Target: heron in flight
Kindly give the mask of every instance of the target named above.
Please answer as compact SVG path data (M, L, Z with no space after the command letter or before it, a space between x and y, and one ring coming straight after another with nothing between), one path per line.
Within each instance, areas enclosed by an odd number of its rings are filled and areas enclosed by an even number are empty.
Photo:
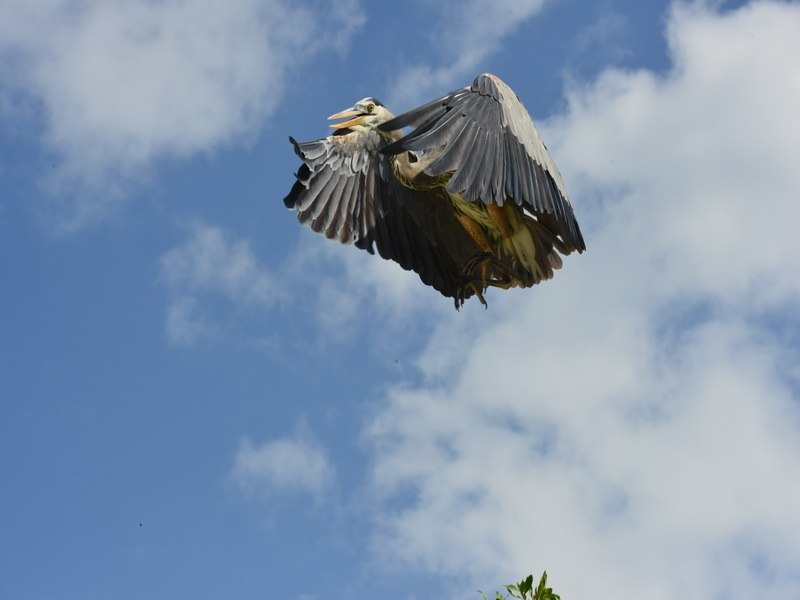
M454 300L457 309L474 294L484 306L487 288L529 287L551 277L562 265L561 256L586 249L560 174L527 111L510 87L493 74L481 74L470 85L395 117L376 99L368 97L328 119L347 119L334 125L334 135L304 143L289 138L302 162L292 189L283 201L288 208L297 210L299 221L325 236L381 256L417 273L423 282Z

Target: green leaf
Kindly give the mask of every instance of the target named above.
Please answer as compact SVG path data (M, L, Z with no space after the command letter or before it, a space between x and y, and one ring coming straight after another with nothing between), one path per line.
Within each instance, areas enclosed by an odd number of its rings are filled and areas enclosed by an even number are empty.
M532 590L533 581L533 577L534 576L530 575L518 584L519 591L522 593L523 598L527 596Z
M545 570L533 595L533 600L560 600L560 595L553 593L552 588L546 587L547 579L547 574Z
M538 584L535 590L533 588L533 575L531 574L517 584L509 584L504 586L508 592L508 596L503 596L500 592L496 592L495 600L506 600L510 597L520 600L561 600L559 595L554 593L551 587L547 587L547 572L544 571ZM480 592L483 596L483 600L487 600L486 595Z

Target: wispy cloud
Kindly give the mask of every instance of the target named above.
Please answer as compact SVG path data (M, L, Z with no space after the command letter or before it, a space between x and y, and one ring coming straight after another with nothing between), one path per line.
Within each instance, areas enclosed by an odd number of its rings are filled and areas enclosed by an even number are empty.
M166 331L169 339L177 344L191 344L204 337L219 334L225 319L214 318L208 297L222 298L229 312L235 313L241 310L265 310L275 305L281 298L283 293L266 268L255 255L248 241L239 239L220 228L199 222L194 222L188 227L190 234L186 241L165 253L160 259L160 276L169 290L169 305L167 311Z
M408 331L410 315L417 315L414 319L422 319L425 313L432 315L454 312L452 301L443 297L433 289L423 285L415 273L403 270L398 264L349 246L344 246L319 238L316 233L303 236L297 249L282 267L282 272L289 274L286 280L294 295L314 303L305 307L320 324L325 342L350 340L365 327L371 327L380 322L380 331L374 333L373 338L390 337L400 331Z
M580 55L586 60L591 55L591 62L605 59L606 65L630 55L630 51L618 42L630 30L631 26L626 16L613 10L609 10L600 15L596 20L575 36L573 44L575 54Z
M748 598L758 596L792 599L800 592L800 544L793 532L800 524L800 402L796 366L800 360L796 337L800 291L800 242L793 231L800 217L800 177L794 159L800 124L796 118L800 9L795 3L761 2L718 15L703 4L677 4L670 16L668 30L673 68L667 73L606 71L591 85L569 89L567 112L543 127L568 182L587 235L587 254L569 259L556 279L537 289L496 295L481 327L466 317L442 320L419 359L422 381L396 387L365 433L373 448L372 486L379 501L375 549L391 561L404 560L434 572L512 578L534 566L552 572L564 597L598 597L675 598L689 590L701 597Z
M274 439L259 445L254 444L249 438L244 438L235 457L231 475L232 480L244 491L267 495L278 492L303 492L318 497L335 481L335 470L329 460L326 450L316 440L306 426L300 426L293 436Z
M545 0L448 0L429 5L439 14L430 17L438 22L434 29L438 33L431 41L430 52L435 54L440 65L433 67L428 64L417 64L406 68L397 76L388 98L388 105L408 108L422 101L431 99L447 91L470 82L478 65L500 47L503 39L509 35L518 27L538 13L544 4Z
M165 158L182 159L226 145L253 142L265 117L274 109L283 92L285 71L326 48L341 47L363 20L354 0L343 0L324 6L274 0L233 0L138 2L130 0L119 2L52 0L43 3L14 0L0 4L0 92L19 94L41 109L44 120L42 142L53 157L54 169L46 184L54 197L64 201L57 220L62 228L77 228L102 217L130 192L132 184L146 180L153 161Z
M259 327L244 326L256 317L263 326L269 313L292 302L293 312L318 324L318 338L308 342L329 344L350 340L379 321L381 329L372 336L388 344L397 332L408 331L408 315L426 313L432 318L454 312L452 302L420 283L416 274L402 270L397 264L348 246L342 246L309 234L287 256L283 262L270 268L258 257L251 242L219 227L195 220L183 225L188 237L160 257L159 278L168 291L165 328L168 339L173 343L186 346L232 333L253 341L261 335Z

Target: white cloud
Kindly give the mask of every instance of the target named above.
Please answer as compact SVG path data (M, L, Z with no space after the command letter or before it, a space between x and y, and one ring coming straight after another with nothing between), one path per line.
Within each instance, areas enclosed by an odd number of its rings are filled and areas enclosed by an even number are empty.
M216 338L232 331L241 332L249 316L254 316L263 324L268 312L288 305L290 297L293 312L312 315L319 325L319 337L313 342L326 344L350 340L366 327L373 327L377 321L382 327L372 335L377 344L387 349L400 332L408 333L408 315L425 307L430 319L453 311L452 301L443 299L435 290L421 285L416 274L402 270L397 264L353 248L318 239L317 235L309 232L294 251L288 254L286 260L272 271L258 258L250 242L220 228L194 220L185 227L189 233L187 239L165 253L160 259L159 278L169 292L165 327L168 340L179 345L191 345L204 338ZM246 337L253 342L261 333L248 325Z
M231 474L232 480L245 491L268 494L280 491L306 492L318 496L328 489L335 479L335 471L328 458L326 451L312 436L306 427L301 426L293 437L278 438L257 446L247 437L242 440L235 458Z
M318 239L316 234L308 234L309 243L302 243L285 268L287 272L295 274L295 285L312 285L316 317L323 329L325 341L348 339L365 324L374 325L376 320L381 323L381 331L374 334L380 336L408 330L408 316L419 312L423 308L434 315L453 310L452 300L446 300L433 289L422 285L417 274L404 270L396 263L382 259L378 254L371 255L364 251ZM296 279L297 274L301 274L303 281Z
M623 14L612 9L600 15L597 19L576 35L573 44L573 52L584 60L589 60L594 63L599 60L604 60L608 62L617 61L631 55L630 51L620 44L619 40L627 34L631 27L629 19Z
M125 0L117 2L56 0L33 2L21 0L0 3L0 92L20 91L41 107L45 120L42 142L53 155L56 168L48 184L54 195L69 202L60 216L62 227L77 227L101 217L129 192L131 183L146 178L153 161L164 158L185 158L230 144L253 141L264 119L281 99L285 71L324 48L341 47L363 20L353 0L343 0L327 5L268 0L145 1Z
M511 34L514 30L541 10L545 0L450 0L433 3L432 7L438 11L437 24L433 29L437 36L430 41L435 47L430 51L435 53L443 66L433 67L427 64L408 67L398 74L389 95L389 105L409 108L422 101L429 100L442 94L442 90L449 90L470 82L478 65L500 47L504 38Z
M407 561L429 571L472 578L464 591L546 567L562 597L676 598L690 594L705 598L797 598L800 590L800 426L800 386L797 379L800 240L794 231L800 219L800 172L796 167L800 96L800 4L759 2L720 15L702 4L676 4L667 24L673 68L667 73L606 71L593 84L569 90L567 112L543 127L570 187L587 237L588 253L569 258L558 277L537 289L492 295L488 312L471 308L442 317L419 361L421 381L395 387L364 434L373 448L372 486L377 499L375 548L389 561Z
M172 342L180 344L190 344L203 337L220 333L221 324L211 314L210 299L215 297L222 298L226 305L226 312L233 312L237 309L266 310L281 300L283 293L281 288L253 252L248 241L239 239L217 227L195 222L189 228L191 237L182 244L168 251L160 258L160 276L168 288L170 296L166 325L167 335Z

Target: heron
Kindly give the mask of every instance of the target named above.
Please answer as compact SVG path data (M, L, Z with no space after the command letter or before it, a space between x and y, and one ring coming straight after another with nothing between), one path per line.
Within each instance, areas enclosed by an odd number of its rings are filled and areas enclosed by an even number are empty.
M305 143L289 138L301 163L295 182L283 203L296 211L299 222L331 239L377 254L417 273L422 282L453 300L457 310L473 295L485 306L487 288L529 287L551 278L562 265L562 256L584 251L586 246L561 176L530 115L512 89L497 76L487 73L476 76L472 84L396 116L374 97L366 97L349 108L331 115L333 135Z

